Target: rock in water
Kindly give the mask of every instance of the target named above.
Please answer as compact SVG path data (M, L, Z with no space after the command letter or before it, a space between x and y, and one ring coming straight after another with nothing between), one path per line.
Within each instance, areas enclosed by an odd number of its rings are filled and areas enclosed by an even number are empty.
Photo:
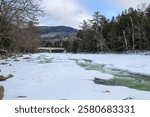
M14 77L12 76L14 75L10 74L6 77L5 77L2 75L0 75L0 81L4 81L8 79Z
M4 96L4 87L2 86L0 86L0 100L2 100Z
M10 78L15 77L11 74L10 73L7 77L7 79Z
M0 81L4 81L8 79L9 78L2 76L4 75L0 75Z
M94 80L93 80L95 84L108 85L113 85L112 80L107 80L98 78L94 78Z

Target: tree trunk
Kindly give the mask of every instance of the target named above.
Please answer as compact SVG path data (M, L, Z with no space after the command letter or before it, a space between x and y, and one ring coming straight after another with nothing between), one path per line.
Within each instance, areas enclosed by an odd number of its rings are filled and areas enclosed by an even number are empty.
M125 47L125 50L128 50L128 45L126 35L125 31L123 31L123 35Z
M134 36L135 34L134 30L134 26L132 17L130 17L131 24L132 32L132 49L134 52L135 48L135 40Z

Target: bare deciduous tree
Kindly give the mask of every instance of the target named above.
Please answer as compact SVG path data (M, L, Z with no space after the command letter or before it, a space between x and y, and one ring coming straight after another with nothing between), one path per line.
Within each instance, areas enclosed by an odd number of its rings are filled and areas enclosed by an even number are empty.
M20 43L25 41L21 41L24 37L28 38L28 37L31 37L31 32L29 36L29 31L25 31L28 29L29 29L28 24L30 21L35 22L37 22L37 16L44 12L40 9L40 0L0 0L0 48L6 48L9 50L10 50L14 47L14 43L16 45L18 44L16 43L24 45L27 43ZM22 33L20 32L24 32L21 38L21 35L18 40L16 34L18 33ZM31 42L28 42L27 44L28 45ZM29 39L28 41L30 41ZM32 33L33 35L33 32Z

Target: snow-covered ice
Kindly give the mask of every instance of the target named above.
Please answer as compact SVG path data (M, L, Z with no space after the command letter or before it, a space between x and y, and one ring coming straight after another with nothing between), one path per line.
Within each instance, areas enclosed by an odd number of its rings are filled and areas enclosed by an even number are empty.
M39 99L44 99L42 100L51 99L59 99L57 100L66 99L84 99L86 100L91 99L95 99L99 100L103 99L106 100L119 99L119 100L131 97L134 99L150 99L150 92L146 91L140 91L135 89L131 89L123 86L110 86L100 85L94 84L93 79L95 77L99 77L105 79L110 79L114 77L110 74L105 74L98 71L91 70L87 70L77 65L75 61L76 60L88 59L93 61L93 62L107 65L104 67L108 67L120 69L135 73L150 75L150 56L140 55L131 55L119 54L121 55L113 54L80 54L58 53L37 53L39 54L27 55L22 56L24 57L16 58L20 61L13 61L13 59L8 59L11 61L0 60L0 63L10 63L5 65L0 65L1 70L0 75L4 75L13 74L14 77L3 82L0 82L0 85L3 85L5 89L5 95L4 99L32 99L30 100ZM31 57L27 59L22 59L26 57Z

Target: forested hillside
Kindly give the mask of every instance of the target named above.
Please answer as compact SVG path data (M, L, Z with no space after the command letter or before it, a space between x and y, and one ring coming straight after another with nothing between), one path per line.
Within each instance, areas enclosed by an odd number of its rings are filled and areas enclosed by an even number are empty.
M71 27L63 26L38 26L39 30L40 30L41 34L47 34L51 32L67 32L70 33L78 31L77 30Z
M76 34L78 31L78 30L71 27L63 26L51 26L53 27L47 26L38 26L38 28L40 32L42 40L43 41L49 42L48 41L50 42L59 40L63 40L65 38L69 38L73 36L76 36Z
M115 17L114 18L113 16L111 20L108 19L103 15L99 12L95 12L92 19L86 20L83 21L81 27L82 29L78 32L77 37L80 38L76 43L76 47L75 51L88 52L102 52L100 51L109 52L113 52L132 51L139 50L141 51L146 50L150 50L150 6L148 6L145 10L129 8L128 10L122 11L122 13Z
M61 47L66 48L64 49L68 52L72 52L72 44L74 40L75 42L76 38L76 37L78 30L74 28L66 26L50 26L52 27L48 26L41 26L37 27L39 28L41 36L42 44L42 46L49 47Z

